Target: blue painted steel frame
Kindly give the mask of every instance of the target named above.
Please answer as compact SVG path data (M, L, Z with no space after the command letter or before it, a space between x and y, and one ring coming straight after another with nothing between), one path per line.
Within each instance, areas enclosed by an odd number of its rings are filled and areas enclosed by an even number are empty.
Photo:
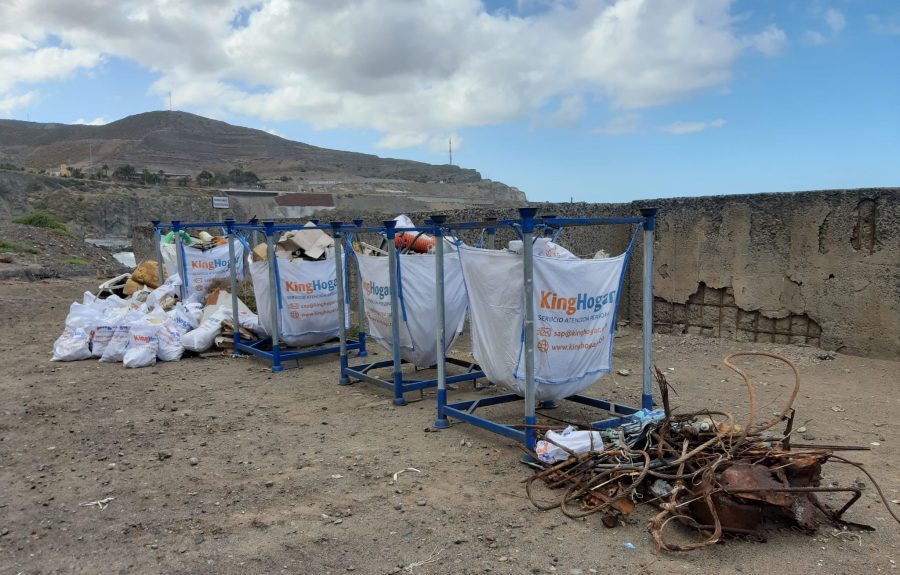
M641 218L565 218L547 217L540 219L535 218L536 208L520 208L520 220L489 220L478 222L443 225L447 229L491 229L500 226L519 227L528 239L536 229L559 230L566 226L641 224L644 229L644 303L643 342L644 352L641 409L583 395L572 395L564 400L599 409L618 416L592 422L591 427L595 429L615 428L625 422L627 416L640 410L653 408L652 388L650 379L652 316L648 317L648 306L652 315L652 264L652 247L656 209L650 208L641 209ZM529 401L525 403L525 416L522 425L502 424L474 414L479 408L518 402L526 402L526 398L512 393L446 404L446 394L438 394L437 421L445 423L436 426L445 429L447 416L466 422L486 430L523 443L528 451L533 453L535 441L534 428L536 421L533 397L533 366L526 365L526 384L526 396ZM530 350L527 336L528 330L526 325L526 359ZM442 223L444 217L434 218ZM526 258L531 252L526 249ZM525 276L530 276L527 268Z
M284 370L283 362L322 355L341 353L341 345L306 349L285 348L279 343L272 345L273 338L262 338L247 343L241 342L238 329L234 333L232 356L237 357L243 352L262 358L272 363L271 371L276 373ZM268 221L260 225L255 217L246 224L238 224L232 218L221 222L199 222L185 223L175 220L168 226L157 220L152 221L157 242L157 256L161 276L162 263L159 251L159 237L166 228L176 231L176 239L179 230L194 228L224 228L231 242L239 229L255 233L262 232L268 240L275 231L291 231L298 228L295 224L280 225ZM354 340L346 340L344 350L357 350L359 357L366 357L366 335L361 323L358 338ZM326 231L333 231L332 225L319 225L317 220L309 220L316 224L315 229ZM230 266L233 275L234 253L230 252ZM342 295L344 292L343 282L339 289ZM265 346L271 346L271 350L261 349Z
M394 393L393 404L400 406L406 405L405 393L438 386L438 379L408 379L402 371L402 365L410 363L400 358L399 339L399 323L392 321L392 359L351 366L341 362L341 382L352 380L370 382ZM396 249L394 240L397 232L430 232L439 236L439 230L429 219L428 226L409 228L396 228L396 221L390 220L384 221L382 226L362 226L362 220L354 220L354 226L350 227L338 222L331 223L348 231L381 233L387 237L389 248L389 264L392 270L390 274L392 303L392 317L398 317L400 313L398 297L397 258ZM447 357L444 362L467 368L465 373L446 377L446 383L456 383L470 380L474 383L485 375L476 364ZM390 380L372 375L370 371L392 367L392 375Z

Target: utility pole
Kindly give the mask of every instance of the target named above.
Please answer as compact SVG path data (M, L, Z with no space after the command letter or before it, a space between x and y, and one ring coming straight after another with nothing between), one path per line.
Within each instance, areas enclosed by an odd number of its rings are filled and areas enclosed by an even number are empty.
M448 139L449 163L449 165L453 166L452 151L452 137Z

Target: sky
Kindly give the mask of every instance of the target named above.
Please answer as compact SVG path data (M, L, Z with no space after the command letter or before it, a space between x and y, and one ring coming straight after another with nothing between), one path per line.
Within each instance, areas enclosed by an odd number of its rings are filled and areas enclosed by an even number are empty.
M172 109L191 112L323 147L443 164L448 162L448 141L453 142L453 163L520 189L533 201L623 201L658 197L900 186L900 0L429 0L0 0L0 118L46 122L101 124L146 111Z

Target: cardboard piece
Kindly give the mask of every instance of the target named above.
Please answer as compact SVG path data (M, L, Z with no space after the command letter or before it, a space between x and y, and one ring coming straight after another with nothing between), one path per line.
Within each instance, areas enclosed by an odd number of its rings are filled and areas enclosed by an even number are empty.
M314 228L312 229L302 229L286 232L278 243L279 247L291 253L301 250L306 257L314 260L319 259L324 255L327 248L333 246L334 242L332 238L319 229L315 229L315 224L308 222L303 228Z
M144 260L134 269L131 275L131 280L137 283L148 287L152 289L159 287L159 274L158 263L153 260Z

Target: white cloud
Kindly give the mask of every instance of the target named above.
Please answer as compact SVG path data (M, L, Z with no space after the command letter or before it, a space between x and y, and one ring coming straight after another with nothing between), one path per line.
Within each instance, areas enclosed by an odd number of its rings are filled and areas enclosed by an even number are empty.
M749 43L760 52L768 56L774 56L780 54L787 43L787 38L785 34L781 29L771 24L760 32L749 37Z
M821 33L817 31L811 30L806 30L804 33L804 40L811 44L817 45L821 45L826 43L828 39Z
M824 18L826 23L831 30L836 33L842 30L846 24L846 19L842 13L832 8L830 8L825 11Z
M89 125L93 126L106 125L110 121L103 117L97 117L92 120L88 121L83 118L79 118L72 122L72 124L79 125Z
M605 125L593 129L591 133L607 135L622 135L637 132L640 128L642 118L640 114L634 113L628 113L611 118Z
M728 85L735 60L750 49L774 56L785 43L784 33L774 25L744 35L736 31L731 0L604 0L528 1L537 11L489 13L480 0L359 0L335 2L316 0L123 0L114 5L100 0L66 3L55 0L11 0L0 12L0 98L9 98L16 87L36 84L98 65L106 55L131 60L160 75L152 88L164 102L171 89L173 106L219 117L238 114L265 121L302 120L319 129L346 127L372 129L382 134L379 147L422 146L464 127L497 124L526 117L548 122L575 122L583 116L587 100L600 102L617 111L659 106ZM544 119L541 111L556 102L559 106Z
M886 35L900 35L900 16L896 15L887 16L870 14L866 16L866 20L869 25L877 34Z
M662 128L662 130L670 134L677 135L691 134L703 131L710 128L722 128L726 123L724 119L719 118L711 121L697 121L691 122L677 121Z
M0 93L0 116L7 117L12 115L13 110L24 107L31 103L36 97L35 92L28 92L23 94L6 94Z

